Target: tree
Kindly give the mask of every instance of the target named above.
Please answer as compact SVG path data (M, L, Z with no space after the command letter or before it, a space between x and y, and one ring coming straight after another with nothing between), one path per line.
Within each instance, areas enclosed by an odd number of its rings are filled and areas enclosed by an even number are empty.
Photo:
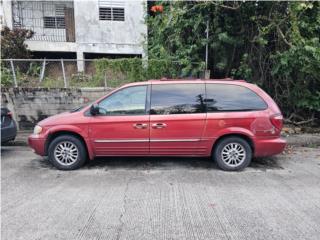
M280 106L285 115L293 122L303 119L320 118L320 45L319 41L320 31L320 2L266 2L262 1L252 2L246 2L228 1L224 2L204 1L191 1L187 2L177 1L160 1L152 4L156 5L162 5L162 11L147 16L148 30L148 50L149 58L158 58L184 62L184 68L193 69L193 62L203 62L205 58L206 32L206 21L210 20L209 39L209 66L212 78L218 78L231 77L245 80L259 85L271 95Z
M7 27L4 27L1 31L1 58L4 59L17 59L30 58L31 56L30 52L27 48L27 45L26 45L24 40L29 39L33 36L34 32L30 30L22 29L15 29L11 30Z

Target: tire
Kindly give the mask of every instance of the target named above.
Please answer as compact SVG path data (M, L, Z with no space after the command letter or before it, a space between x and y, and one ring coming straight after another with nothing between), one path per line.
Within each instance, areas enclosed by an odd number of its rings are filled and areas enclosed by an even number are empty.
M242 170L248 166L251 162L252 158L252 151L251 147L247 141L242 138L238 137L226 137L218 142L214 149L213 156L219 168L226 171L238 171Z
M86 149L84 145L81 140L76 137L69 135L61 135L54 139L50 144L48 150L48 159L57 169L62 170L74 170L80 168L85 162L87 158L87 154Z

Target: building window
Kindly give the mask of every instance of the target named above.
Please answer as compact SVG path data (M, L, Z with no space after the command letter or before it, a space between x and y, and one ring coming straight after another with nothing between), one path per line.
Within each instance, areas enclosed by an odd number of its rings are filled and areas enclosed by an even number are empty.
M74 6L73 0L57 0L53 1L49 0L37 1L33 0L27 1L12 0L12 12L13 28L26 29L34 31L35 33L31 39L28 40L33 41L41 41L64 42L75 42Z
M108 7L110 8L99 8L99 20L117 21L125 21L124 10L124 8L114 8Z
M99 0L99 20L108 21L125 21L125 3L124 1L106 0Z
M44 17L44 28L62 29L65 29L65 18L63 17Z
M54 5L54 8L52 12L50 12L50 6L45 13L50 14L49 16L45 16L43 17L44 21L44 28L60 29L64 29L66 28L65 19L65 5Z

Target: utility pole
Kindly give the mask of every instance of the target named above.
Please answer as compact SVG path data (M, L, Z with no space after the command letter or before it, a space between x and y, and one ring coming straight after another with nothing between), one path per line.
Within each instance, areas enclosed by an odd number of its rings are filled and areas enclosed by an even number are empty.
M208 69L208 47L209 31L209 20L207 20L206 27L206 40L207 40L206 44L206 48L205 61L205 66L207 71Z
M209 46L208 48L209 42L209 18L206 23L206 41L207 39L206 45L205 60L205 79L210 79L210 70L208 70L208 56Z

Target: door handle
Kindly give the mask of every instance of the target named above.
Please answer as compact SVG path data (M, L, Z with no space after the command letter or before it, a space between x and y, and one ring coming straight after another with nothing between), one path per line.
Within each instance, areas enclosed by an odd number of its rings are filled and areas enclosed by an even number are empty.
M163 123L154 123L153 125L152 123L152 128L159 129L167 127L167 124Z
M147 128L148 124L144 123L137 123L133 124L133 127L137 129L143 129Z

